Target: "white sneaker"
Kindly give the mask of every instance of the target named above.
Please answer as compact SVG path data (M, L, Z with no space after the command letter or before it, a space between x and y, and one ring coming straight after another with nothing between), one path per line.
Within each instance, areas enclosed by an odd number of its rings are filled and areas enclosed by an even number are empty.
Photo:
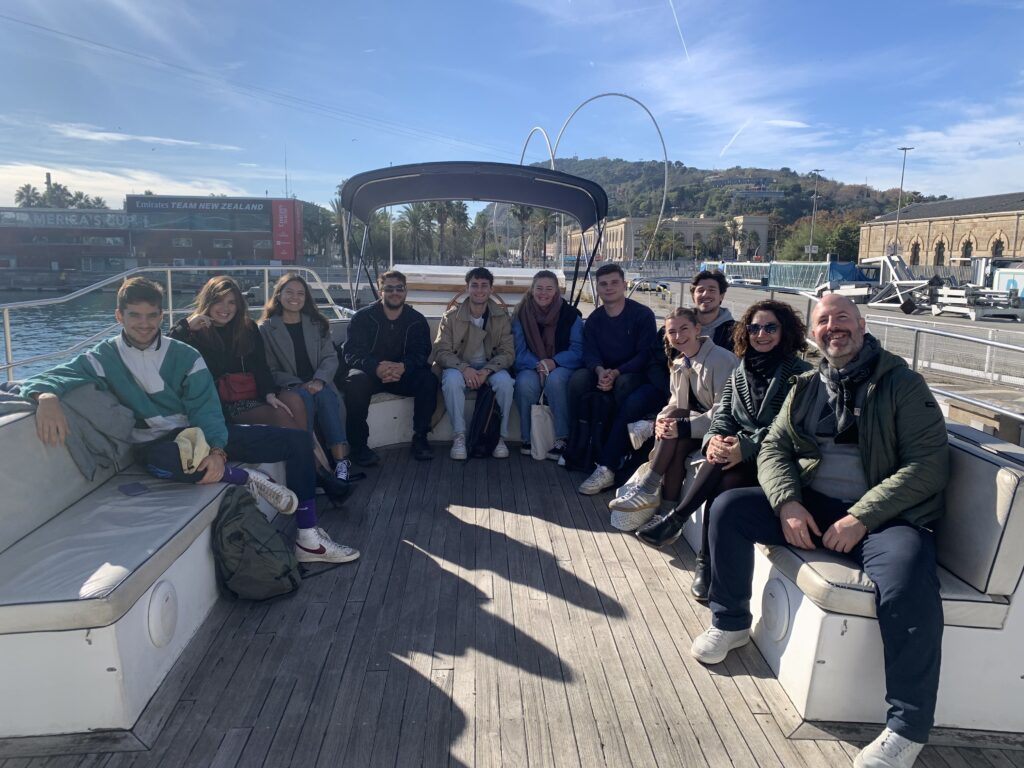
M464 433L456 433L453 438L453 443L450 452L450 458L454 460L463 461L467 460L468 456L467 451L465 435Z
M859 753L854 760L853 764L855 768L911 768L914 764L924 745L905 738L886 727L879 736Z
M638 486L632 486L624 495L614 497L609 503L609 508L613 510L633 512L638 512L649 509L654 509L658 507L660 502L660 493L653 494L644 492Z
M597 466L593 473L579 486L579 493L586 495L595 495L600 493L605 490L614 486L614 474L609 468L602 466Z
M722 630L712 626L693 641L691 648L691 654L699 661L705 664L716 664L722 662L731 650L741 647L750 641L750 630L746 629L734 631Z
M294 513L298 505L298 500L294 492L282 485L274 482L267 475L255 470L246 470L249 478L245 486L253 496L264 499L281 514L290 515Z
M358 559L360 555L359 551L351 547L334 542L322 528L316 527L311 529L300 529L295 546L295 554L298 562L314 562L345 563Z
M639 450L643 445L654 433L654 421L648 420L643 420L631 423L627 427L630 441L635 451Z
M499 440L492 452L492 457L502 459L510 457L509 450L503 439L499 437Z

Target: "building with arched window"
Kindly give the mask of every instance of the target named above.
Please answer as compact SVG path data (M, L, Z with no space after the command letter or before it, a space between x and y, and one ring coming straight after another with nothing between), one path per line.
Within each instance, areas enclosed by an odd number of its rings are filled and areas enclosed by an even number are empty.
M987 256L998 257L1024 257L1024 229L1021 225L1024 214L1024 192L963 199L911 204L900 210L897 245L896 212L883 215L861 225L859 260L880 257L895 246L909 265L936 266L967 265L972 258Z

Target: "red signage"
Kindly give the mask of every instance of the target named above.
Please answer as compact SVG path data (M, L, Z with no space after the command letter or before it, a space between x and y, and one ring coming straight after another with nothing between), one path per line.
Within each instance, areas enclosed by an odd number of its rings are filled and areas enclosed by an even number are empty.
M302 239L301 202L296 200L273 200L272 205L272 229L274 260L293 262L296 260L296 252L302 248Z

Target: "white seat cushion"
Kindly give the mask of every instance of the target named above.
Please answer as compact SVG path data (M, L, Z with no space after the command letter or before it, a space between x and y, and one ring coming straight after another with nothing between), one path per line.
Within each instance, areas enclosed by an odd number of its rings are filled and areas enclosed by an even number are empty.
M961 430L955 430L950 439L951 478L946 493L946 514L936 525L937 558L940 564L978 591L995 595L1012 595L1020 582L1024 564L1024 466L1013 461L1014 452L1020 449L973 430L973 439L978 445L956 436Z
M810 551L794 549L786 546L761 546L761 551L766 554L773 566L799 587L810 600L824 610L836 613L875 618L875 585L857 565L843 556L821 548ZM1009 602L1006 597L982 594L940 566L938 572L946 625L998 629L1003 627L1009 608Z
M18 541L0 555L0 633L64 630L105 626L117 621L187 548L215 518L225 484L199 485L178 484L136 475L116 476ZM150 492L130 497L117 489L120 485L141 480Z

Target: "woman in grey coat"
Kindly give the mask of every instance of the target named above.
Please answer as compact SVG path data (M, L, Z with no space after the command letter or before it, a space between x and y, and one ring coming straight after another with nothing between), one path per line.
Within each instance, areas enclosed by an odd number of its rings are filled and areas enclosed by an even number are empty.
M333 381L340 362L331 339L329 322L317 308L306 281L295 273L286 273L276 283L271 297L261 317L259 326L266 352L267 361L276 384L301 396L305 403L309 429L318 428L328 446L335 464L335 475L340 480L348 481L350 472L343 400Z

